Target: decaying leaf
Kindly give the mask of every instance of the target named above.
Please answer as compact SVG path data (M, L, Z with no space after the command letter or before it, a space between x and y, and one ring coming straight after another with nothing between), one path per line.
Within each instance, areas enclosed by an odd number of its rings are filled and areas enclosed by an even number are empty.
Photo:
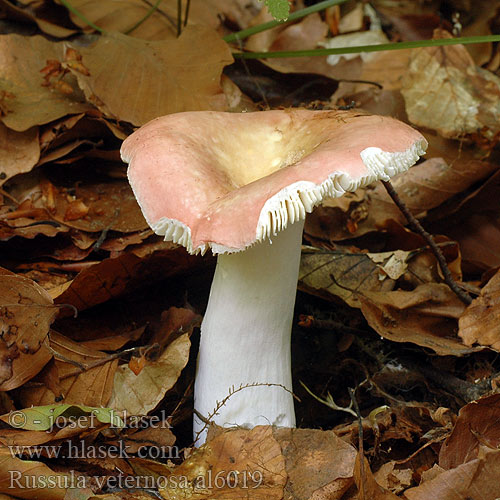
M333 296L340 297L353 307L360 307L357 292L391 290L394 285L394 281L383 268L394 255L391 251L384 255L357 253L342 251L319 250L308 246L302 254L299 276L299 287L326 298Z
M106 406L110 398L113 385L114 375L119 361L114 358L109 359L108 355L102 352L88 348L51 330L50 339L50 352L54 355L55 361L47 365L43 372L37 375L35 381L42 382L32 387L24 386L18 389L17 396L23 407L52 405L55 401L75 405L83 405L93 407Z
M145 415L156 407L166 393L176 382L182 370L188 362L190 346L189 334L184 334L169 344L157 360L148 363L137 375L126 365L121 365L116 372L115 377L113 391L109 405L112 408L126 412L132 415Z
M391 182L405 204L414 215L423 216L429 211L441 205L453 196L463 191L498 168L495 163L474 159L474 151L464 147L460 157L450 157L446 160L440 157L434 157L419 164L404 173L394 177ZM404 225L408 222L389 196L381 183L377 183L369 187L359 190L352 194L347 194L342 197L329 200L307 217L305 232L315 238L337 241L361 236L371 231L375 231L382 227L391 219ZM438 154L444 151L435 150Z
M212 29L200 26L186 28L178 39L149 42L115 33L100 37L96 44L88 48L75 48L82 57L82 63L89 73L89 77L71 68L88 100L101 110L106 116L126 121L138 126L156 117L170 113L193 110L225 109L225 99L220 87L220 78L223 67L233 61L228 47Z
M163 0L150 16L151 6L137 0L127 0L117 3L110 0L74 0L71 5L81 13L89 20L101 28L109 32L119 32L129 34L134 37L149 40L158 40L173 39L177 34L177 0ZM211 0L191 0L188 19L190 24L199 24L216 28L219 23L217 10L213 8ZM85 21L79 16L71 13L71 17L74 23L84 29L91 29Z
M500 272L497 272L482 290L480 296L473 301L467 308L459 320L459 330L458 334L463 340L466 345L470 346L477 344L484 346L489 346L496 350L500 350Z
M476 66L466 48L460 44L446 47L431 47L418 49L412 56L408 71L403 80L402 93L405 99L408 116L412 123L436 130L445 137L460 138L467 134L479 133L488 140L492 140L500 130L497 117L500 110L500 79L492 73ZM452 36L443 31L437 31L438 36L446 38Z
M25 37L14 34L0 36L0 119L8 127L16 131L25 131L36 125L44 124L68 114L75 114L90 109L78 87L74 78L70 75L64 76L64 80L57 78L52 81L64 81L74 91L70 94L64 93L56 88L45 85L44 77L41 71L47 64L47 60L63 60L63 44L51 42L40 36Z
M58 312L58 308L54 306L52 300L45 290L28 278L0 269L0 329L2 339L0 343L1 349L1 371L0 390L10 390L21 385L38 373L51 357L45 342L51 324L54 320Z
M258 426L251 430L241 430L225 431L197 450L182 464L173 471L174 476L186 479L181 486L171 482L164 488L160 488L160 493L165 500L176 500L182 498L197 500L211 499L252 500L281 500L287 476L285 469L285 461L279 443L273 435L272 428L268 426Z
M67 489L72 485L70 475L57 473L41 462L26 460L22 460L12 455L11 451L5 447L0 447L0 492L5 494L14 495L19 498L30 500L36 497L41 500L63 500ZM53 483L52 487L49 487L48 481L50 478Z
M285 460L285 465L288 478L285 488L285 498L289 497L295 500L340 500L349 487L353 484L353 472L356 453L354 448L336 435L333 431L325 431L313 429L299 429L277 428L272 430L275 438L279 443Z
M409 500L426 500L433 498L447 500L459 500L475 498L482 500L495 500L498 496L498 477L500 473L500 451L496 450L482 449L478 458L441 473L416 487L405 491L405 497Z
M446 470L455 468L478 458L481 446L485 446L491 449L497 449L500 445L500 428L496 423L500 418L500 394L495 394L490 396L486 396L470 403L460 409L458 417L452 432L441 448L439 456L439 465Z
M396 342L412 342L421 346L429 348L441 355L452 355L459 356L472 352L477 349L464 345L456 336L457 320L465 309L464 305L446 284L428 283L419 286L411 291L375 292L363 292L359 297L363 314L370 325L383 337Z
M58 304L71 304L79 310L86 309L97 304L103 303L124 293L129 292L149 281L156 281L176 274L193 267L201 262L199 258L189 255L184 249L170 242L156 242L149 244L145 244L138 248L126 252L114 258L105 259L101 262L92 262L81 271L74 279L56 287L50 288L50 294Z
M8 128L0 122L0 185L13 176L17 174L30 171L37 164L40 154L40 148L38 138L38 129L34 127L24 132L16 132Z
M358 498L365 500L397 500L399 497L379 485L372 473L367 459L358 452L354 471L354 476L358 490Z

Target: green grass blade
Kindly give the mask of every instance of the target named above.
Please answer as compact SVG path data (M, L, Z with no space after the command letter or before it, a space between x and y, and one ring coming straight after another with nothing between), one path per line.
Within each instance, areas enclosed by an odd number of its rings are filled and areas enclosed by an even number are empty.
M321 56L336 55L369 52L376 52L392 50L399 50L426 47L433 47L454 45L461 44L474 44L500 41L500 35L488 35L482 36L425 40L391 43L355 47L312 49L308 50L290 51L264 52L249 52L233 53L234 58L247 59L256 59Z
M320 11L332 6L346 2L348 0L325 0L307 8L294 12L284 21L278 21L274 20L243 30L233 33L222 38L228 43L236 41L240 41L254 34L268 30L274 27L306 16L312 13Z
M66 0L61 0L61 2L68 10L74 14L80 19L95 30L106 35L107 31L99 27L86 18L81 12L74 7Z

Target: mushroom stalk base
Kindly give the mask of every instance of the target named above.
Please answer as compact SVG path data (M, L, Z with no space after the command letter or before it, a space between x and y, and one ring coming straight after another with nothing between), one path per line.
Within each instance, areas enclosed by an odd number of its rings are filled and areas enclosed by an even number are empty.
M250 428L259 425L295 426L295 418L292 393L290 338L300 261L303 221L298 221L267 242L253 246L244 252L226 255L219 255L207 309L201 328L201 336L195 387L195 408L199 414L220 426L228 427L235 426ZM207 430L204 423L194 415L194 434L197 446L204 443Z

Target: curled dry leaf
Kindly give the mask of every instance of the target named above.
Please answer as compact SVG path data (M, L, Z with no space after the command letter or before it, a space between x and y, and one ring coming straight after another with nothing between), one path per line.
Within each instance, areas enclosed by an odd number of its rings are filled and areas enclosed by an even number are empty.
M0 36L0 119L8 127L16 131L25 131L36 125L44 124L68 114L78 113L90 109L77 85L75 80L71 75L67 75L52 79L49 85L45 85L44 77L41 72L47 64L48 60L61 60L63 55L63 44L51 42L40 36L25 37L14 34ZM54 81L63 81L72 88L73 92L69 94L64 93L51 86Z
M370 326L383 337L396 342L411 342L421 346L429 348L441 355L450 355L459 356L478 350L465 345L456 337L457 321L466 307L450 289L447 285L435 283L428 283L419 286L410 291L375 292L365 291L359 295L361 310Z
M408 116L411 122L417 125L437 130L443 137L460 138L467 134L479 133L488 140L493 140L500 129L497 117L500 110L500 79L492 73L476 66L471 56L462 44L445 47L431 47L418 49L412 55L408 71L403 80L402 93L405 99ZM437 30L436 35L441 38L451 38L449 33Z
M143 230L148 227L131 189L128 182L124 179L115 179L86 177L85 180L79 180L77 175L69 173L65 175L63 171L59 177L52 182L46 179L42 179L41 184L44 196L45 207L52 215L53 219L66 226L89 232L97 232L105 230L111 230L129 233Z
M285 488L285 498L292 498L296 500L340 500L349 487L353 484L353 473L356 450L333 432L313 429L302 429L274 428L273 433L274 437L280 444L288 477Z
M39 372L52 356L44 343L48 333L50 325L58 314L58 308L54 306L52 300L46 291L33 281L22 276L0 269L0 291L1 371L0 390L10 390L21 385Z
M187 254L184 249L170 242L157 242L149 244L145 244L138 248L124 253L115 258L109 258L83 269L74 279L54 288L50 288L50 293L57 303L64 304L71 304L80 310L105 302L126 292L130 292L139 286L174 275L200 264L203 260Z
M148 362L137 375L125 364L118 367L115 375L113 391L109 404L110 407L134 415L145 415L156 407L163 398L166 392L173 387L183 369L188 362L190 346L189 334L184 334L169 344L157 360Z
M159 40L172 39L177 36L177 27L176 23L177 15L177 0L164 0L160 3L152 14L148 16L151 10L151 5L135 0L125 0L118 3L111 0L73 0L71 5L81 13L89 20L101 28L109 32L119 32L129 34L136 38L151 40ZM218 12L211 7L211 0L191 0L188 19L189 23L199 24L216 28L219 23ZM72 21L78 26L86 30L91 29L88 25L80 16L70 13Z
M55 359L54 363L47 365L46 369L37 376L35 380L40 383L32 387L24 386L18 389L17 396L23 407L51 405L57 400L63 403L74 405L85 405L91 407L105 407L110 399L115 374L118 364L118 359L111 358L105 353L86 347L82 344L71 340L51 330L50 339L50 349Z
M443 158L437 157L425 161L413 167L405 173L395 176L391 181L402 200L414 215L423 216L430 210L437 207L455 195L460 193L498 168L495 164L473 159L473 152L465 149L460 158L450 158L448 164ZM392 219L404 225L408 222L389 196L381 183L377 183L367 188L357 190L355 195L329 200L307 217L305 232L315 238L338 241L361 236L371 231L375 231L386 224L387 220Z
M59 24L61 20L57 15L58 11L52 12L54 19L50 19L50 7L48 10L46 4L36 2L36 5L29 6L21 5L25 2L21 2L15 5L6 0L0 0L0 8L7 16L11 20L21 21L25 23L36 23L41 31L56 38L65 38L76 33L76 30L64 27ZM49 11L49 16L46 15Z
M115 33L101 36L95 45L87 48L76 48L82 57L82 63L89 72L90 77L70 68L89 101L96 105L106 116L129 122L138 126L142 125L156 117L176 112L195 110L225 109L225 99L220 86L220 80L223 67L233 61L229 48L214 30L201 26L188 26L178 39L149 42Z
M470 461L455 468L438 474L433 478L425 481L417 487L405 491L405 497L409 500L428 500L432 498L447 500L475 499L482 500L496 500L498 496L498 478L500 474L500 451L496 450L482 449L477 459Z
M483 346L489 346L498 351L500 350L500 272L497 272L483 288L480 295L469 305L459 320L459 330L458 335L462 338L464 343L469 346L476 344Z
M395 282L384 269L394 258L394 252L383 254L369 254L344 251L337 251L321 250L310 247L306 247L302 254L299 276L299 287L305 291L327 298L334 296L340 297L352 307L361 307L357 295L366 291L388 291L392 289ZM406 252L403 258L403 267L410 252Z
M0 122L0 186L11 177L21 173L30 171L37 163L40 155L40 148L38 138L38 128L34 127L24 132L17 132L10 129Z
M160 493L165 500L176 500L182 498L188 498L192 500L218 499L245 500L282 500L287 476L285 468L285 462L280 445L273 435L272 428L268 426L258 426L250 430L236 430L223 432L197 450L192 455L173 471L173 476L185 478L185 484L177 488L173 482L169 482L166 488L161 488ZM214 478L220 478L216 484Z
M0 448L0 493L14 495L18 498L29 500L36 498L40 500L64 500L67 489L71 486L71 477L66 474L61 474L52 470L44 463L30 460L22 460L12 455L11 451L7 448ZM48 486L47 482L50 478L54 483L52 488Z
M395 494L379 485L376 480L371 470L367 459L358 452L356 458L356 462L354 470L354 476L358 492L358 498L365 500L398 500L399 498ZM360 464L362 460L364 464Z
M481 398L466 405L460 409L458 418L451 434L440 449L439 458L439 464L444 470L452 469L478 458L481 445L497 450L500 445L500 428L496 423L500 418L500 393Z

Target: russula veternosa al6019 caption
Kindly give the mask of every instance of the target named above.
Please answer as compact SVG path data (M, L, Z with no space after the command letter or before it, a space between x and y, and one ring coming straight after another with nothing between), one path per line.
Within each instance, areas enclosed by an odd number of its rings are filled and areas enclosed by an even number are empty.
M129 164L129 180L146 220L156 233L183 246L192 254L210 250L219 257L207 309L203 320L196 378L194 406L198 413L220 425L250 427L269 424L291 427L295 425L291 378L290 337L300 257L303 224L306 215L326 198L337 197L379 179L386 180L412 166L425 151L427 143L421 134L407 125L389 117L368 115L358 111L313 111L293 109L235 114L220 112L185 112L157 118L142 127L125 140L121 149L122 159ZM196 436L206 425L195 415L194 432ZM229 397L214 416L216 405L241 386L248 386ZM198 435L198 445L204 442L206 430Z

